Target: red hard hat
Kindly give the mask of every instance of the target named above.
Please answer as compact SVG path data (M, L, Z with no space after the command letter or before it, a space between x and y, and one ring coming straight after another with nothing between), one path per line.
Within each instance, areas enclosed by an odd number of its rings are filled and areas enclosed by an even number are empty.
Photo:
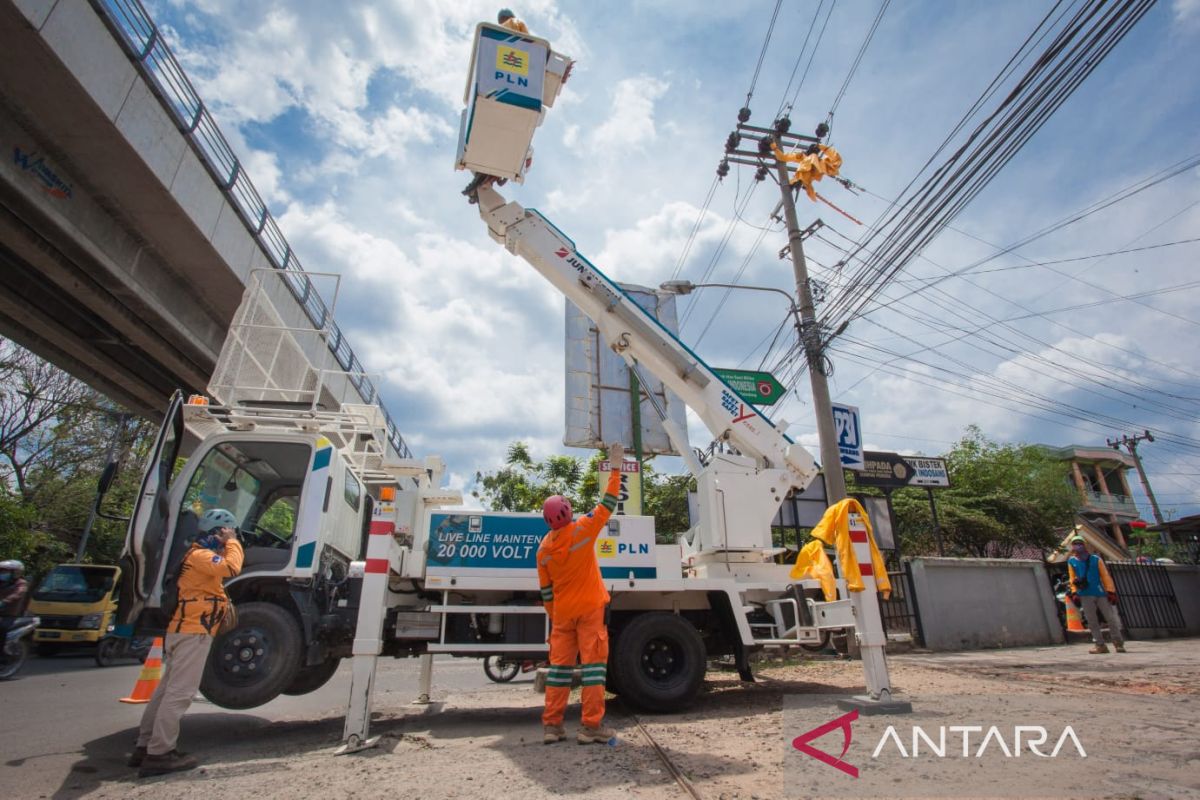
M572 522L573 512L570 502L564 497L560 495L555 495L546 499L543 505L543 518L553 531Z

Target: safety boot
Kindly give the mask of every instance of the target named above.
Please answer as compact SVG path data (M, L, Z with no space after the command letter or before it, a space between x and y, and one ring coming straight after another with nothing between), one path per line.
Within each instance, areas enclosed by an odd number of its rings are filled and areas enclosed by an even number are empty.
M577 743L582 744L598 743L604 744L615 738L615 730L601 725L596 727L582 726L577 735Z
M138 774L139 778L165 774L193 769L198 766L199 762L195 757L181 753L175 749L167 753L159 755L147 754L142 761Z
M1091 654L1102 654L1110 652L1105 644L1101 643L1093 646L1088 652Z
M562 725L545 725L543 740L544 744L551 744L556 743L565 739L565 731Z
M1114 650L1118 653L1125 653L1126 651L1125 647L1123 643L1115 643L1114 646Z
M126 763L127 766L135 768L140 767L142 763L145 759L147 754L147 750L145 746L135 746Z

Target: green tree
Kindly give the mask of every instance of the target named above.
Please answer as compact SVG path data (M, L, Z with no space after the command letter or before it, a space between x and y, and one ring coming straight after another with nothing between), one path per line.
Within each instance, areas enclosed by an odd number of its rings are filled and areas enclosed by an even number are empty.
M50 565L73 558L96 493L96 483L110 453L121 465L104 506L108 513L127 517L140 482L142 460L151 443L154 425L119 413L119 409L80 382L7 340L0 339L0 494L4 495L0 510L0 555L29 562L31 575L39 575ZM84 558L95 563L115 563L124 544L125 523L97 518Z
M476 487L472 492L488 509L502 511L540 511L544 500L551 495L560 494L567 498L576 510L591 509L598 501L601 487L598 472L599 463L607 456L600 451L585 459L568 456L552 455L541 461L534 460L525 442L515 442L509 445L504 467L494 472L476 473ZM643 463L643 514L655 517L656 539L661 543L673 543L677 534L686 531L690 526L688 514L687 493L695 490L695 479L689 475L671 476L657 474L649 463Z
M950 489L935 490L939 521L948 554L981 557L1010 557L1019 548L1031 547L1046 551L1056 546L1061 530L1072 523L1079 503L1078 495L1065 478L1062 464L1049 456L1040 446L1024 444L1000 444L986 437L978 427L972 425L945 456L951 480ZM893 493L893 503L902 550L907 554L936 554L936 539L927 494L920 489L902 489Z
M477 487L472 493L489 509L503 511L539 511L545 499L556 494L563 495L576 507L582 506L584 497L579 493L586 473L581 460L570 456L552 455L541 461L534 460L526 443L518 441L509 444L504 467L493 473L476 472Z

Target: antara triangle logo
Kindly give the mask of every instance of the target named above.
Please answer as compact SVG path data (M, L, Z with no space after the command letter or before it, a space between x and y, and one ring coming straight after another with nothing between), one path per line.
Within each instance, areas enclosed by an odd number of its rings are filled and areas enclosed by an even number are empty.
M859 776L859 769L843 760L852 741L852 731L851 724L858 719L860 712L856 709L808 731L793 739L792 746L797 750L841 771L855 778ZM840 755L835 757L810 745L810 742L838 729L843 733L843 745Z

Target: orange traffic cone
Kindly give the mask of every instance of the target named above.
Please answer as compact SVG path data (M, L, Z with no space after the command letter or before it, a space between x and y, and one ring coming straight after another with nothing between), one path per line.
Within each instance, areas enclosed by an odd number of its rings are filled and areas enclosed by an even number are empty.
M1080 609L1076 607L1069 597L1064 597L1066 612L1067 632L1085 632Z
M163 637L156 637L131 693L129 697L120 698L120 703L141 704L148 703L161 680L163 651Z

